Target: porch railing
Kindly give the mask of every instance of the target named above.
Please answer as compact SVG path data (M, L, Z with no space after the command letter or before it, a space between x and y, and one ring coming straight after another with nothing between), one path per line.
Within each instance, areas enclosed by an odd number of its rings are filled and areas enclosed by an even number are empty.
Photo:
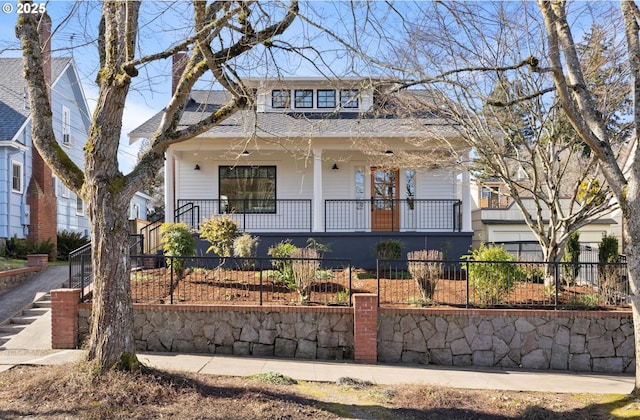
M398 231L461 231L461 201L454 199L411 199L338 199L325 201L325 231L346 231L350 230L363 231L373 230Z
M185 199L179 199L174 214L174 222L184 222L198 230L201 223L215 214L228 214L233 219L237 221L241 230L250 231L268 230L293 232L302 231L311 231L312 223L312 205L310 199L248 199L242 200L220 199L201 199L197 200Z

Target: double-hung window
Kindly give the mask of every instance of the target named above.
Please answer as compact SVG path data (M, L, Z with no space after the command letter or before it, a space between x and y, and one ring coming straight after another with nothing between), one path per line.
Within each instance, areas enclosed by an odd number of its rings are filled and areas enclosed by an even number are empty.
M21 163L17 162L12 162L12 191L18 193L22 193L23 189L23 167Z
M63 106L62 109L62 145L72 145L71 132L71 115L70 111L67 107Z
M219 191L220 213L276 213L276 166L219 166Z

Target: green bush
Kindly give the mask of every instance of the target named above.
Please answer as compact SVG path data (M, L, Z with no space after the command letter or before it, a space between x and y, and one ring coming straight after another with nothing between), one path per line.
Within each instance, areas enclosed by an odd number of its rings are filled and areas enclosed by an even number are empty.
M204 221L200 226L200 238L210 241L211 245L206 252L211 252L223 258L231 256L233 246L233 242L238 232L238 223L229 216L227 214L222 216L214 216L211 218Z
M55 261L57 256L56 245L49 240L49 239L41 241L36 241L24 239L20 239L15 236L6 243L6 253L7 257L15 259L26 259L27 255L32 254L49 254L49 261Z
M563 280L567 286L573 285L578 274L579 268L579 260L581 252L580 245L580 232L573 232L570 236L567 242L562 259L562 261L569 264L563 264L562 267ZM616 250L617 252L617 245Z
M294 290L295 288L295 278L293 273L290 259L295 250L299 249L298 247L292 244L288 239L268 248L267 254L275 259L271 261L272 266L278 271L278 281L284 283L289 289Z
M165 257L190 257L195 255L196 247L196 240L192 234L189 226L182 222L180 223L163 223L160 228L160 232L162 236L161 241ZM179 280L184 277L185 262L185 258L166 258L167 265L175 270Z
M469 261L469 265L463 264L463 269L468 270L467 274L468 280L473 290L474 295L482 305L489 305L502 303L503 299L514 287L517 279L523 278L524 276L517 264L514 263L515 259L510 253L500 246L488 246L483 243L481 243L479 248L473 250L471 254L462 257Z
M70 232L65 230L57 233L57 259L60 261L67 261L68 259L69 253L89 243L90 239L79 232Z
M599 262L604 264L599 265L598 278L599 293L603 298L606 305L616 305L623 297L623 293L626 283L623 275L623 271L621 266L617 264L620 260L618 252L618 239L613 236L604 234L598 250Z
M401 241L395 240L387 240L385 241L380 241L374 245L375 254L377 259L386 260L396 260L401 258L403 245Z

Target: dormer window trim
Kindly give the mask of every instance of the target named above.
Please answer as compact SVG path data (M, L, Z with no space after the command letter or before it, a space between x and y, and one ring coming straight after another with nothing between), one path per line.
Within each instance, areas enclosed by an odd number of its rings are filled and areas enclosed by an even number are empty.
M321 109L325 109L327 108L332 109L336 109L336 91L333 89L318 89L316 92L317 104L317 108Z

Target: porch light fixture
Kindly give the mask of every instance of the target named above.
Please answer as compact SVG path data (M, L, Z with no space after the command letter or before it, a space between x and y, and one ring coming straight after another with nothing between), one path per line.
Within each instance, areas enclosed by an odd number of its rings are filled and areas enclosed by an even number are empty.
M339 168L337 165L337 163L334 163L332 167L332 170L338 170Z
M194 168L194 171L200 171L200 167L199 164L196 164Z
M250 152L245 149L245 150L242 151L244 152L241 152L241 156L249 156L250 154Z
M386 150L385 153L385 155L392 155L395 153L391 150Z

